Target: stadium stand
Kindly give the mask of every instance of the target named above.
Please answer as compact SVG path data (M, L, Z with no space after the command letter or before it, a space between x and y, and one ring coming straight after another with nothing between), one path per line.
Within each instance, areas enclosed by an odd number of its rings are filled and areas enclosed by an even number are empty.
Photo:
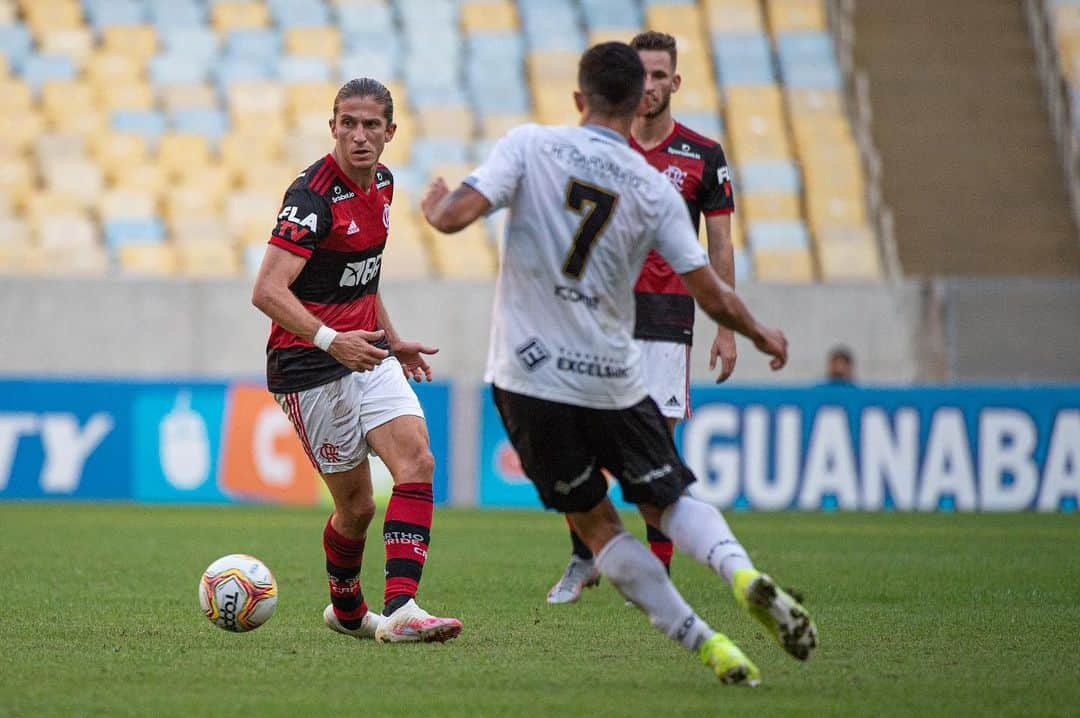
M283 191L297 171L330 147L325 123L339 83L364 74L384 80L394 94L398 133L383 155L398 182L385 270L389 277L493 277L501 218L450 239L428 231L417 211L417 200L434 174L458 181L507 129L523 122L571 123L577 120L571 100L578 54L591 42L628 38L648 27L677 37L682 88L674 100L677 118L723 142L735 177L738 208L734 224L737 278L770 281L881 280L883 267L866 209L864 176L844 108L842 80L821 0L13 0L0 0L0 89L5 96L0 172L0 272L72 271L219 277L254 272ZM1071 62L1080 47L1080 4L1059 3L1061 53ZM70 264L53 260L68 248L79 255Z

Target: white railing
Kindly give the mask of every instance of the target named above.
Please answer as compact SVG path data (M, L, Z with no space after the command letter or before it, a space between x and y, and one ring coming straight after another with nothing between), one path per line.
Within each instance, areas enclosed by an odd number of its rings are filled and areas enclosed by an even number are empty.
M1080 241L1080 142L1074 129L1074 120L1067 85L1053 40L1050 21L1045 4L1042 0L1025 0L1025 8L1039 75L1048 109L1052 131L1058 146L1065 173L1065 177L1075 225L1078 230L1078 241Z
M855 31L854 26L855 0L826 0L828 22L835 41L838 62L844 80L846 109L860 155L867 182L867 209L875 230L886 276L889 281L896 282L903 277L896 245L893 214L884 197L882 163L871 132L873 116L869 88L869 78L866 72L857 68L854 58Z

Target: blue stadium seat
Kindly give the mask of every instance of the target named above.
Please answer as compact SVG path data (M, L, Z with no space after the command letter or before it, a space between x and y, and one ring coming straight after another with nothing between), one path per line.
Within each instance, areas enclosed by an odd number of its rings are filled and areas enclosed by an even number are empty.
M720 85L726 88L742 86L772 85L776 83L776 75L774 66L771 60L752 57L734 59L730 58L724 58L717 54L713 56L717 64L716 71Z
M110 121L110 128L118 132L135 134L142 137L151 145L155 144L165 128L165 120L160 112L152 110L121 110L113 112Z
M320 0L269 0L267 4L274 19L279 26L284 29L299 27L312 27L330 25L331 19L328 7Z
M782 61L797 58L819 60L835 60L835 52L832 38L830 34L823 32L806 32L802 33L782 33L777 36L777 52Z
M591 28L625 28L636 32L643 24L642 14L635 0L583 0L582 6L587 26Z
M84 2L84 11L92 27L98 30L111 26L126 25L137 25L146 22L146 8L144 4L135 0L98 0L91 2Z
M400 74L394 58L387 53L371 50L363 50L347 53L339 60L339 80L343 83L357 77L368 76L384 81L396 79Z
M176 28L202 27L207 24L208 16L205 6L195 0L150 0L148 11L148 18L155 26L160 36Z
M204 82L207 78L209 69L207 60L195 55L182 55L177 52L171 52L152 57L149 63L149 74L152 85L158 87L176 84L184 84Z
M796 220L778 220L776 221L758 221L750 223L747 232L749 242L754 251L771 250L809 249L809 233L804 223Z
M169 119L169 126L177 132L201 135L216 143L229 131L229 118L222 110L203 108L192 108L173 111Z
M277 78L283 82L290 83L322 82L331 80L331 70L324 58L316 57L282 56L277 63Z
M459 15L457 4L453 2L433 2L429 0L397 0L396 5L407 31L417 27L427 26L457 28L459 23Z
M339 7L337 11L338 19L337 24L347 41L350 35L357 33L374 37L395 35L392 13L388 5L345 5Z
M266 63L273 62L282 52L282 38L278 31L270 29L243 29L232 31L227 38L226 47L227 60L249 60Z
M128 218L108 220L104 222L105 244L111 250L115 250L124 245L137 244L159 244L165 240L165 228L161 220L154 218L140 219Z
M753 279L753 268L752 263L746 252L745 248L737 247L733 249L734 268L736 284L738 285Z
M57 80L74 80L78 73L74 63L70 57L63 55L41 54L30 54L25 58L21 70L21 74L25 82L35 91L45 82Z
M404 54L403 50L404 42L396 32L383 36L361 32L345 33L343 30L343 54L350 55L355 53L381 56L383 59L377 63L389 62L395 71L394 76L398 76L400 72L401 60Z
M466 51L470 62L491 63L491 69L495 69L494 64L507 62L522 63L525 55L525 49L523 39L518 33L479 33L466 36Z
M799 171L794 162L785 160L769 161L744 162L738 165L736 173L737 189L744 193L762 193L766 192L789 193L795 193L801 190L801 181Z
M472 106L482 114L528 114L531 106L530 98L523 78L519 75L514 82L507 84L487 86L483 85L470 85L469 92Z
M25 59L32 54L34 45L32 37L26 27L21 24L12 24L10 25L0 25L0 52L6 56L9 66L16 72L21 71Z
M463 89L457 85L449 86L423 85L410 85L408 88L411 104L418 109L437 107L447 107L464 106L468 104Z
M229 86L238 82L248 82L269 80L273 78L272 64L245 59L236 59L226 58L212 69L220 91L226 92Z
M840 89L842 84L841 75L838 66L834 64L822 65L806 65L798 63L793 63L788 65L781 65L781 72L785 85L794 89Z
M415 166L425 173L433 166L443 164L460 164L468 162L468 144L456 140L440 138L421 137L414 140L412 150Z
M681 122L694 131L711 139L719 141L723 134L723 121L720 115L714 112L685 112L687 113L676 112L676 118Z
M159 34L165 53L197 58L208 61L219 53L220 45L219 39L213 31L206 27L181 26L160 30Z

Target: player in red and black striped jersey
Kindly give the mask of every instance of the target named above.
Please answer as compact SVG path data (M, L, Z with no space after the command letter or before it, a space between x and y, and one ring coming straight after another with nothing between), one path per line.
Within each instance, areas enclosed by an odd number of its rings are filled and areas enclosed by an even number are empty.
M389 90L376 81L366 78L347 82L336 96L330 126L335 149L306 169L287 190L255 284L252 302L273 320L267 351L267 386L289 417L309 457L333 496L334 510L322 533L331 601L324 611L326 626L345 635L388 642L443 641L457 636L462 626L458 619L434 617L416 605L415 598L427 555L433 509L432 480L434 466L423 412L407 378L431 380L431 370L424 357L438 350L399 338L378 295L382 255L388 236L394 176L378 161L386 142L394 136L393 103ZM383 528L386 560L383 615L370 612L360 587L359 575L367 530L374 513L368 450L378 453L395 481Z
M629 44L638 52L646 71L644 100L631 128L630 145L644 156L649 163L668 178L685 200L696 230L704 214L710 263L723 281L734 287L733 249L731 239L731 216L735 206L729 171L722 146L674 120L669 101L682 82L676 71L677 54L675 39L669 35L652 31L639 34ZM678 421L689 415L689 366L695 309L694 302L680 277L656 251L649 252L635 286L636 315L634 337L640 347L647 388L673 432ZM583 587L594 585L598 576L591 553L571 527L572 557L559 581L550 588L547 599L551 603L576 602ZM710 352L710 370L720 359L721 367L718 383L727 379L734 369L737 354L733 332L720 325ZM646 526L650 548L669 571L673 550L672 542L655 527Z

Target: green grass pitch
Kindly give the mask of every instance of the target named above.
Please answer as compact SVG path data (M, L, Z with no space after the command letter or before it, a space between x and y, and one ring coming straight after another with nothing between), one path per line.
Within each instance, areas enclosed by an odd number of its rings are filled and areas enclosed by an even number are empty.
M1075 715L1080 708L1080 515L728 514L729 521L760 567L803 592L820 630L821 648L805 665L790 659L737 608L726 587L697 564L676 555L674 581L705 618L739 643L763 671L764 684L756 689L721 686L696 659L659 635L605 583L572 606L547 606L544 593L563 568L569 545L560 516L535 512L438 510L420 600L427 609L462 618L461 638L447 644L382 646L338 636L321 625L327 597L321 540L324 511L288 509L0 504L0 715L152 715L565 716L856 715L860 716ZM279 580L280 600L272 621L250 634L230 634L213 627L199 612L195 591L200 573L213 559L230 552L249 552L266 561ZM383 552L378 530L372 532L363 574L366 597L381 607ZM641 519L628 515L627 524L640 535Z

